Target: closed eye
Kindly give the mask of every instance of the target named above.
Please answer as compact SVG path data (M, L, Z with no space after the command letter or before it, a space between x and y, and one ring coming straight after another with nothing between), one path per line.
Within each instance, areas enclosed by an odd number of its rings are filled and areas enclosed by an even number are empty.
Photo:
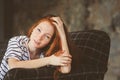
M46 38L49 39L50 39L50 36L46 35Z
M36 29L40 32L42 31L38 28Z

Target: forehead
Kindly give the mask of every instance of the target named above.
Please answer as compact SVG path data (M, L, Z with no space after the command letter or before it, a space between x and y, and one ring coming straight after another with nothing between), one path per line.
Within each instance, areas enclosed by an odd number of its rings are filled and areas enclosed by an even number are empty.
M53 28L53 24L49 21L42 21L35 27L42 27Z

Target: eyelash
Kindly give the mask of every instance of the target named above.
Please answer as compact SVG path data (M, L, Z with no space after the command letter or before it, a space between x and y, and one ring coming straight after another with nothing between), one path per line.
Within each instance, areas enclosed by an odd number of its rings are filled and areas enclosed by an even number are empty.
M42 31L38 28L37 30L40 32Z
M46 36L49 40L50 37L46 35Z

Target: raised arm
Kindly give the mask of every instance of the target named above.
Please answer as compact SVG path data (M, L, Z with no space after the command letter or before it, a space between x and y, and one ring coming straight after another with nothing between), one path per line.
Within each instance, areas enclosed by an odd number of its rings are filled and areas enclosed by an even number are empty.
M52 18L55 22L54 23L56 26L60 36L62 46L62 50L65 52L61 55L68 58L68 60L71 60L71 57L68 46L65 32L62 20L61 21L60 17L54 17ZM70 63L66 63L65 65L60 67L59 71L63 73L69 73L71 69L71 65L71 61L69 61Z

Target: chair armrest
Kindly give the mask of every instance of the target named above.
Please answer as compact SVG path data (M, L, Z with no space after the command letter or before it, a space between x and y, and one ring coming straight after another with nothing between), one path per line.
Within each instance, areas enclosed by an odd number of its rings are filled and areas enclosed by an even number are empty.
M96 67L95 67L92 65L80 65L78 70L76 71L72 71L68 74L61 74L60 72L59 76L59 80L103 80L104 79L104 75L106 71L105 72L102 68ZM73 68L73 70L74 70L74 69Z
M30 69L24 68L16 68L9 70L7 74L5 76L4 80L53 80L53 75L55 68L56 67L43 67L41 68L34 68Z

